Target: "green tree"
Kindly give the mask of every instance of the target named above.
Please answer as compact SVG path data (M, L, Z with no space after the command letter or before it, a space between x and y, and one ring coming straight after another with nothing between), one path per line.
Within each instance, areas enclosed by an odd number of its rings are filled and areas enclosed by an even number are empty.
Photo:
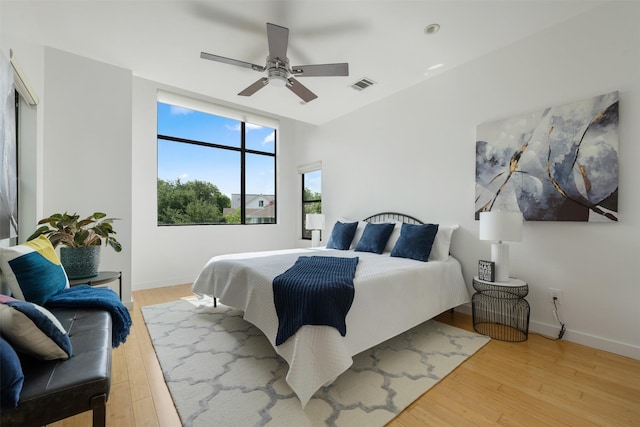
M229 197L221 193L217 187L212 183L196 180L183 183L178 178L174 181L166 181L159 178L157 182L158 214L158 224L164 225L169 224L196 224L225 222L222 213L224 208L230 207L231 203Z
M225 218L226 223L233 224L240 224L241 222L241 217L240 212L241 212L240 208L238 208L224 216L226 217Z
M321 208L322 210L321 200L322 196L321 193L313 192L308 188L306 186L303 190L303 199L305 202L303 205L305 214L309 213L310 214L322 213Z

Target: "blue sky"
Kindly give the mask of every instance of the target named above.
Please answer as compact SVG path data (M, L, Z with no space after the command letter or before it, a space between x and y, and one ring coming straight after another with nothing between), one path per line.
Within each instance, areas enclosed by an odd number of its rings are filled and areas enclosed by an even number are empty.
M309 188L312 193L321 193L321 170L309 172L305 174L305 182L304 180L305 187Z
M195 180L207 181L216 185L220 191L230 197L232 193L240 193L240 153L235 151L158 140L158 178L170 181L179 179L183 182ZM161 103L158 103L158 134L173 136L233 147L240 147L240 121ZM246 193L265 194L274 194L274 157L248 154L246 160ZM275 153L275 129L247 123L246 129L246 148L272 153Z

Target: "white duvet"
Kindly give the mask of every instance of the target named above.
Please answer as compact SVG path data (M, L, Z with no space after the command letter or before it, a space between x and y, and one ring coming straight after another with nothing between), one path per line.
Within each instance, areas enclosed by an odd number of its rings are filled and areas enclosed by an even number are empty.
M244 310L244 318L262 330L278 354L288 362L289 370L286 379L304 407L315 392L349 368L354 355L403 332L447 310L470 300L462 275L460 263L451 256L445 261L422 262L402 258L390 257L388 253L380 254L319 248L272 251L216 256L207 263L192 286L194 294L217 297L223 304ZM294 264L298 257L312 255L351 257L360 257L354 278L355 298L346 319L347 333L343 338L335 328L325 326L304 326L283 344L275 346L278 320L273 301L272 280Z

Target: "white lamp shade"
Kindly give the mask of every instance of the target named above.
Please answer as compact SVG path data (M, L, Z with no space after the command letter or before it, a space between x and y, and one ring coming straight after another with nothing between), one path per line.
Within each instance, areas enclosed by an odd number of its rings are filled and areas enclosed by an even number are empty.
M306 224L305 228L308 230L320 230L324 229L325 221L325 216L322 214L306 214Z
M522 241L523 216L520 212L489 211L480 213L479 240L501 241Z

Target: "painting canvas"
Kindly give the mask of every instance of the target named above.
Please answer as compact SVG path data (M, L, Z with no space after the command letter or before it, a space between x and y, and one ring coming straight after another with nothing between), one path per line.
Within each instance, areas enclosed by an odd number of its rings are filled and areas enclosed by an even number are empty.
M478 220L480 212L496 210L521 212L526 220L559 221L610 222L618 221L618 163L619 153L618 108L618 91L574 103L545 108L534 112L478 125L476 137L476 186L475 215Z
M17 201L17 157L16 134L15 105L15 93L13 77L13 70L8 59L0 51L0 161L0 239L16 238L18 230Z

